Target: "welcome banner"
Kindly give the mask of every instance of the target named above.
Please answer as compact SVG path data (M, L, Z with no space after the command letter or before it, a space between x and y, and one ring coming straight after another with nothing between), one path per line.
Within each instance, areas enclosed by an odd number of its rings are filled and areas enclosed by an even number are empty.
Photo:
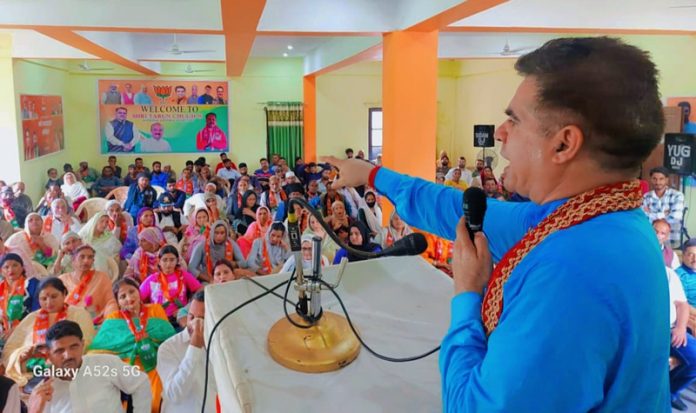
M24 150L24 161L30 160L59 151L64 150L64 133L62 96L30 95L20 95L20 101L22 125L22 138Z
M229 92L227 82L199 81L121 80L99 80L98 88L99 92L100 137L102 153L169 153L220 152L229 150L228 115Z

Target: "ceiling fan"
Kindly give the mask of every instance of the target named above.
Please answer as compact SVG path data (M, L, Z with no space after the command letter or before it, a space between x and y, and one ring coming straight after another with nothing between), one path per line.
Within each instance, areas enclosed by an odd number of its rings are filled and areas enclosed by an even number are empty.
M189 74L193 73L204 72L211 72L215 70L213 69L193 69L191 65L189 64L185 67L184 72Z
M524 51L533 49L535 47L531 46L521 47L515 48L513 49L510 45L509 41L507 39L501 51L496 54L498 54L502 56L516 56L520 55Z
M108 67L100 68L94 68L89 66L85 60L84 62L83 62L79 64L79 68L83 71L88 71L86 72L93 71L110 71L115 69L113 68L106 68Z
M166 51L174 55L179 55L191 53L214 53L216 50L182 50L177 42L177 36L178 35L174 34L172 43Z

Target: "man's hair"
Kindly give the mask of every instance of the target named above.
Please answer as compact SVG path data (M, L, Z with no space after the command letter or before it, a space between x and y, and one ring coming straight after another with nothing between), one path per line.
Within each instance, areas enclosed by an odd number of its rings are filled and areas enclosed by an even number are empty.
M241 162L238 166L239 168L243 168L248 166L247 165L245 162Z
M204 294L205 289L203 288L202 288L197 291L194 294L192 298L192 300L198 301L201 302L205 302L205 292Z
M682 250L684 252L686 252L687 249L691 247L696 247L696 238L691 238L683 245Z
M267 161L268 163L268 159L264 157L262 158L260 158L259 162Z
M178 85L175 87L175 91L181 89L183 89L185 92L186 88L182 85Z
M187 160L185 163L185 165L192 165L195 163L191 160Z
M47 170L47 174L49 174L52 172L50 171L55 171L57 172L56 168L50 168Z
M224 160L223 163L224 164L229 164L227 163L231 164L232 162L232 160L228 158Z
M346 154L350 153L354 153L353 149L351 148L347 148L345 151Z
M48 330L46 334L46 343L50 346L53 342L63 338L72 336L76 337L81 340L83 339L83 333L78 323L68 320L62 320L57 322L52 326Z
M483 180L483 184L484 184L489 181L497 182L496 181L495 179L491 177L488 177Z
M123 110L127 112L128 112L127 108L123 106L120 106L116 108L115 111L116 112L120 111L118 110Z
M152 164L153 168L156 164L159 164L161 167L161 162L159 161L154 161Z
M169 179L168 177L167 184L176 184L177 180L171 177Z
M662 166L657 166L659 167L655 167L650 170L649 176L652 177L653 174L658 173L662 174L666 177L670 176L669 175L669 170L666 168Z
M659 224L661 224L665 225L669 228L671 229L671 225L669 223L666 219L660 218L661 219L657 219L652 222L653 227Z
M678 103L677 106L682 107L689 107L687 108L691 109L691 106L689 102L685 101L682 101Z
M116 156L112 155L108 157L109 160L112 159L116 160L117 159Z
M538 107L550 116L541 120L547 130L573 123L583 131L585 146L597 159L599 165L606 170L620 170L637 169L657 145L664 129L664 118L658 90L657 77L658 71L646 52L624 43L620 39L606 37L564 38L551 40L538 49L520 58L514 66L522 76L533 76L538 82Z
M219 156L222 157L223 156L227 156L226 152L221 152Z
M270 231L280 231L283 233L285 233L285 227L283 223L281 222L274 222L271 224Z
M136 162L140 160L141 161L143 161L143 158L141 157L136 157L135 160Z
M211 116L215 118L217 118L217 117L216 113L212 112L210 112L205 115L205 117L206 119Z

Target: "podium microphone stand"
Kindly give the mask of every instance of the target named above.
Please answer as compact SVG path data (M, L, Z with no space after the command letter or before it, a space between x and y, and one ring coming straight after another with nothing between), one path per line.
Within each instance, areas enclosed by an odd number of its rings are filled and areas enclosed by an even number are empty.
M284 316L270 328L267 339L269 353L276 362L290 369L307 373L317 373L335 371L347 365L357 358L360 350L360 344L344 316L331 312L322 310L321 303L322 278L321 253L321 238L315 236L312 241L312 276L304 277L298 219L291 207L288 216L288 225L291 249L295 260L295 285L299 298L295 313L291 314L292 323ZM347 263L345 257L341 264L337 286Z

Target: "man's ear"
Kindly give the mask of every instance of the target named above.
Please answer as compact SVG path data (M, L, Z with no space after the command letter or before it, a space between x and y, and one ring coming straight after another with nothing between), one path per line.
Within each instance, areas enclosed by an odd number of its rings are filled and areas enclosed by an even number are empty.
M575 125L567 125L562 128L551 137L551 144L553 148L553 154L551 158L554 163L561 164L568 162L577 156L584 143L584 135L581 129Z

